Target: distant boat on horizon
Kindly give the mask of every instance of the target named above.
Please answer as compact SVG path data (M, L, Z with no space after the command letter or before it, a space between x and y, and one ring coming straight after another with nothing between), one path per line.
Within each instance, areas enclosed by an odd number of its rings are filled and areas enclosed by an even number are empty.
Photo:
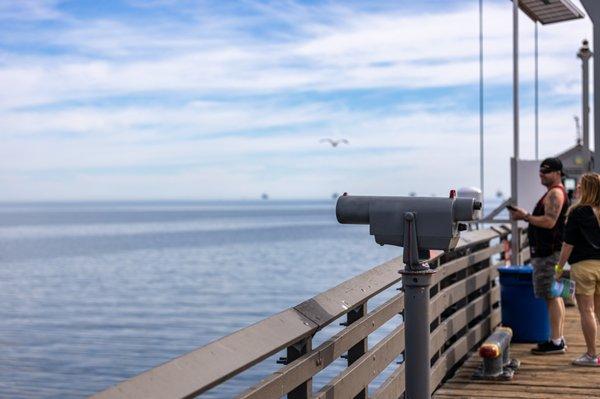
M269 197L267 193L263 193L261 196L261 199L264 200L268 200L269 198Z

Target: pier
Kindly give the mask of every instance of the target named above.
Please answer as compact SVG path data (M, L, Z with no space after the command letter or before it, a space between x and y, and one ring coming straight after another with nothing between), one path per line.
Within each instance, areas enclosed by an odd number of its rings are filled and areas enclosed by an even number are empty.
M404 293L400 290L389 299L369 312L368 301L387 290L397 290L401 285L401 258L396 258L374 268L304 302L141 374L95 395L93 399L142 398L188 398L198 396L238 374L277 354L284 367L235 396L243 399L291 398L403 398L406 390L405 363L401 360L408 342L402 316L405 311ZM500 292L496 268L505 263L509 227L501 226L491 229L464 232L456 249L447 253L433 253L429 263L436 269L430 288L431 299L429 304L430 334L429 338L430 386L421 386L422 393L438 399L459 398L506 398L519 397L544 398L559 395L571 397L600 398L597 369L571 366L571 359L585 349L576 308L568 308L565 332L568 348L567 355L535 356L529 353L532 344L512 344L511 357L519 359L522 364L512 381L493 382L472 380L471 376L480 362L476 350L480 344L501 323ZM313 391L312 378L340 357L346 358L347 367L327 384ZM313 349L312 342L325 326L340 320L345 327ZM391 333L369 349L368 337L391 319L397 321ZM389 366L396 364L395 368L379 386L373 388L372 381ZM520 252L521 259L528 260L529 248L525 245Z
M400 258L395 258L297 305L130 379L95 395L93 399L156 398L187 398L199 396L251 367L260 367L261 362L277 354L283 367L234 396L246 399L290 398L359 398L396 399L405 397L407 385L405 364L402 356L409 341L405 335L405 324L401 316L406 310L399 271L403 266ZM508 257L510 230L506 225L489 229L464 232L456 249L445 253L433 253L429 263L436 269L430 288L429 318L430 322L429 351L431 366L428 378L431 386L420 386L421 394L438 399L461 398L514 398L519 397L544 398L559 395L570 397L600 398L599 370L572 366L570 361L585 350L577 309L569 308L564 332L569 347L566 355L535 356L530 354L531 344L512 344L511 357L521 360L521 366L512 381L477 381L470 378L480 362L476 349L501 323L500 290L496 270ZM318 390L313 389L313 377L340 358L346 358L347 367ZM314 348L313 341L324 327L342 320L343 329ZM392 331L371 348L368 344L369 336L391 320L396 322ZM392 297L369 312L368 301L389 290L397 290ZM374 387L372 381L388 367L395 367L380 385ZM523 232L520 240L525 243L519 255L525 262L529 257L529 249Z

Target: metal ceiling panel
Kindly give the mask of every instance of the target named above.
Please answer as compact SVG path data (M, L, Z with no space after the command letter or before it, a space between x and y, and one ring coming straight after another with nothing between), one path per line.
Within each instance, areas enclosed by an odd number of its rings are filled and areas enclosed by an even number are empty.
M542 24L549 24L583 18L584 14L569 0L520 0L518 1L520 9L534 21L539 22Z

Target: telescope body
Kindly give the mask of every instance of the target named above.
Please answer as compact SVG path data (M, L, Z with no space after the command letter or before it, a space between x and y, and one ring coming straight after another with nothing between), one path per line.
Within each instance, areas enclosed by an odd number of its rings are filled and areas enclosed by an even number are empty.
M370 233L380 245L386 244L400 246L405 246L405 238L406 214L411 213L414 217L415 228L417 235L418 250L427 250L431 249L448 250L455 247L459 238L459 231L458 222L474 220L476 211L481 208L481 203L472 198L441 198L433 197L351 196L345 195L338 198L336 209L336 216L339 223L346 224L370 224Z

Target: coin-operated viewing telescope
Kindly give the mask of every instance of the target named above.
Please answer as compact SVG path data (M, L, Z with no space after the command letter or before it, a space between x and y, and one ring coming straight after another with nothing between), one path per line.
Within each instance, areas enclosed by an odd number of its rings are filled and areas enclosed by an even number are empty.
M374 236L376 242L381 245L388 244L404 247L403 259L406 267L415 270L428 270L428 265L420 262L420 259L428 259L430 249L447 250L455 247L459 239L459 232L466 229L466 225L458 222L471 221L476 219L477 213L482 207L482 203L474 198L457 198L453 189L449 198L423 197L402 197L352 196L345 194L337 199L336 214L338 222L344 224L370 224L370 234Z

